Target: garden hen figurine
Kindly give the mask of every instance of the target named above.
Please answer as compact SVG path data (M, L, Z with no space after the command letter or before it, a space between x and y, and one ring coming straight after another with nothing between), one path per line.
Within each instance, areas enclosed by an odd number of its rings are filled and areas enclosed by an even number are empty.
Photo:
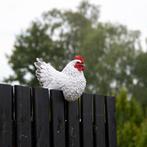
M34 63L35 67L37 68L36 73L37 78L40 82L43 87L44 88L53 89L62 90L64 95L65 99L69 101L74 101L78 99L81 96L85 89L86 85L86 80L83 72L85 68L84 63L84 58L81 56L79 55L74 57L74 60L70 61L61 72L56 70L50 63L46 63L40 59L36 58L37 62Z

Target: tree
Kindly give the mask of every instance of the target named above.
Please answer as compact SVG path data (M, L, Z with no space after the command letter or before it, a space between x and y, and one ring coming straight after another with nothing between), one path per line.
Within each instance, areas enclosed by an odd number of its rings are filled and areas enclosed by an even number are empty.
M58 46L58 43L55 43L52 39L47 33L48 27L44 25L43 25L38 21L31 23L31 27L26 30L26 32L24 32L17 36L16 41L14 45L14 49L12 55L7 58L9 58L9 62L12 68L15 72L15 75L10 76L8 80L7 78L7 81L18 81L22 84L26 84L35 85L38 83L34 75L35 75L35 69L33 65L33 64L37 57L40 57L47 61L47 60L52 61L55 66L59 66L61 61L62 61L64 56L64 52L62 47Z
M141 134L141 124L144 119L144 117L143 112L139 103L133 98L129 98L127 95L127 93L125 89L121 90L119 94L117 95L116 100L116 111L117 129L117 133L118 147L125 147L123 146L130 147L144 147L142 146L136 146L138 141L140 140L139 138ZM143 141L144 143L144 140Z
M147 82L145 69L146 69L147 54L141 51L140 38L140 32L128 30L126 26L118 24L106 23L99 22L99 7L83 1L75 11L69 10L62 10L54 9L44 13L41 18L32 22L28 29L18 35L17 35L12 55L8 56L9 62L14 72L15 73L5 80L8 81L18 81L22 84L28 84L32 86L39 84L35 77L35 68L33 64L36 58L39 57L43 58L47 62L51 62L57 69L61 70L65 64L77 54L81 54L85 56L87 69L85 73L87 81L87 90L93 93L97 92L105 95L113 92L118 93L116 106L117 110L117 123L118 147L133 147L137 144L141 147L146 144L146 133L141 133L141 129L144 129L146 122L140 127L143 120L143 113L141 107L133 97L129 98L128 97L127 93L132 96L136 96L136 99L146 106L147 104L146 99L146 92ZM142 140L138 141L140 133L145 136ZM119 94L119 90L123 87L128 90L126 91L122 90Z
M35 73L35 69L33 63L36 57L42 57L46 61L52 62L52 63L57 69L61 69L68 61L72 59L75 54L81 54L85 56L86 60L87 69L85 73L86 75L88 85L87 86L87 91L94 92L98 92L103 94L107 94L113 91L118 91L119 87L125 86L130 90L134 85L134 76L132 73L132 68L133 70L135 60L139 53L140 52L136 49L140 49L140 43L139 39L140 33L137 31L132 31L128 30L125 26L117 24L105 23L99 22L99 7L91 4L87 2L82 2L79 6L76 11L68 10L61 11L63 10L54 9L43 14L41 19L33 22L31 26L24 32L17 36L12 54L9 58L9 62L11 66L15 73L15 75L10 76L6 81L12 81L16 80L23 84L36 85Z
M139 44L137 43L139 39L139 35L140 35L138 31L129 31L126 27L122 25L118 25L107 23L99 23L96 29L95 27L91 33L87 34L82 47L80 48L83 48L83 53L89 60L87 63L89 71L87 75L90 80L88 82L92 83L94 89L103 93L104 94L109 93L113 90L118 91L117 89L120 89L120 87L125 86L128 88L132 86L134 77L132 74L132 70L135 59L138 54L137 48L139 48ZM89 56L90 55L94 58L88 58Z
M95 6L90 4L86 2L82 2L79 7L78 12L66 11L63 12L59 10L55 9L52 10L43 14L42 19L35 21L33 21L31 25L26 31L19 34L16 39L13 50L12 55L8 56L10 66L11 66L15 74L10 76L9 78L5 79L6 82L17 81L22 84L28 84L32 86L36 85L38 83L35 77L35 69L33 63L37 57L42 57L45 61L49 61L58 69L60 69L79 51L80 38L82 37L82 31L84 34L84 25L86 29L86 27L91 26L92 22L94 22L94 18L97 18L97 14L98 10Z
M147 65L147 53L145 52L140 53L137 57L136 60L136 61L134 65L133 74L135 78L134 85L131 90L136 98L142 105L144 107L144 111L147 115L147 108L146 110L147 102L147 91L146 93L147 89L147 69L146 71Z
M142 122L141 126L140 131L138 135L138 139L136 145L136 147L145 147L147 144L147 120L146 119Z

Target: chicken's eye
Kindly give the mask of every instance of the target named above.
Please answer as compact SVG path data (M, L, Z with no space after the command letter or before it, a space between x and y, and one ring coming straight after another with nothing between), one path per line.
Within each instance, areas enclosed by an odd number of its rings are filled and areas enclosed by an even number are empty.
M78 64L80 64L80 62L75 62Z

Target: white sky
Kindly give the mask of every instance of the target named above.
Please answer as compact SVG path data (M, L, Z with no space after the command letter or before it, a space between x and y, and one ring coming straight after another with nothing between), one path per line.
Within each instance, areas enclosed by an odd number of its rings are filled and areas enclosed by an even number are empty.
M69 8L74 8L79 5L80 0L27 0L21 1L23 0L4 0L0 2L0 83L4 77L8 77L9 74L12 73L6 59L5 54L10 54L13 47L13 44L15 40L15 36L21 32L21 30L25 30L29 25L32 20L41 16L42 12L46 11L53 8L66 8L71 9ZM116 23L120 23L128 26L129 29L136 29L141 31L143 35L143 37L147 36L147 0L91 0L92 3L100 5L101 14L100 19L102 21L108 21Z

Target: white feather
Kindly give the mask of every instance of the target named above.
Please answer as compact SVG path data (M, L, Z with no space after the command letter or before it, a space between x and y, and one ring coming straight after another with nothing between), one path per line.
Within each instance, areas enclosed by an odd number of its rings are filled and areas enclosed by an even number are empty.
M82 71L78 71L74 66L77 61L78 60L74 60L67 64L66 66L61 72L56 70L56 69L52 67L50 63L46 63L40 59L36 58L37 62L34 63L37 69L36 72L37 79L39 80L41 84L44 88L53 89L62 90L64 95L65 99L69 101L73 101L77 99L81 96L85 89L86 85L86 80Z

